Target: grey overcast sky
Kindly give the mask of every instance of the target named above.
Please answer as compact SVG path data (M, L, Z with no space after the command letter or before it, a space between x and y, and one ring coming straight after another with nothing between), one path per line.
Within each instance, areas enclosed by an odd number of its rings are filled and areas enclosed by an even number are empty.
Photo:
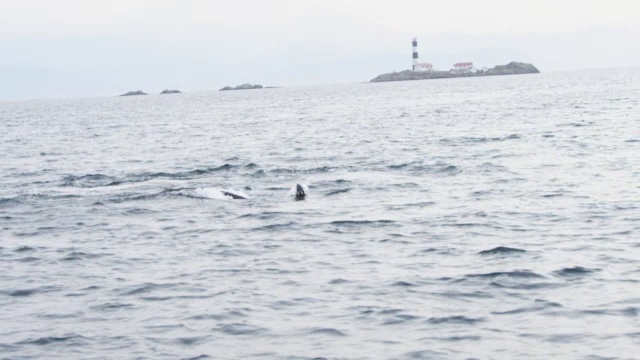
M457 0L452 1L410 0L383 1L379 0L232 0L0 0L0 99L47 97L110 95L137 89L153 92L168 88L203 90L248 82L284 86L288 85L367 81L380 73L408 69L411 62L411 38L418 37L421 60L431 62L438 68L447 69L456 61L472 61L478 66L491 66L515 60L533 63L543 71L592 68L640 66L640 0Z

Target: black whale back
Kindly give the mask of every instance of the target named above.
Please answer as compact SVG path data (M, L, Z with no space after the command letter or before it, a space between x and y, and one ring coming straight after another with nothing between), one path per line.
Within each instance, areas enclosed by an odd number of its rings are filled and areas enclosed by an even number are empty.
M298 184L296 186L296 194L295 196L296 200L301 200L305 199L306 195L305 191L302 185Z

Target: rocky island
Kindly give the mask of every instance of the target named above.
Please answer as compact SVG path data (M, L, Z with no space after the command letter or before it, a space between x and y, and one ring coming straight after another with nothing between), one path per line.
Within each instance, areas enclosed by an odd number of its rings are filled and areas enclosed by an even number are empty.
M506 65L499 65L492 68L472 71L457 71L453 70L447 71L416 71L408 70L383 74L374 78L369 82L383 82L396 81L417 80L434 79L487 76L526 74L537 73L541 72L536 67L531 64L518 62L512 62Z
M220 89L220 91L237 90L245 90L257 89L261 89L265 88L261 85L255 84L257 85L247 84L243 84L235 87L227 86Z
M160 94L172 94L181 93L181 91L179 90L172 90L167 89L163 90Z
M146 95L148 94L140 90L136 91L130 91L124 94L120 95L121 96L127 96L142 95Z

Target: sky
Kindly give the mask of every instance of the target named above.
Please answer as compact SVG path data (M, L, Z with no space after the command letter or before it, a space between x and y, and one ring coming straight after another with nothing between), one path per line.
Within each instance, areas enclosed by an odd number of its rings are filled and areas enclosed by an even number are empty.
M531 62L544 72L617 67L640 67L640 0L485 0L481 1L379 0L109 0L0 0L0 99L111 95L139 89L156 93L166 88L178 88L184 91L209 90L248 82L276 86L286 86L367 81L381 73L408 69L411 65L411 39L417 36L421 61L432 62L437 69L448 70L454 62L473 61L475 65L489 67L514 61Z

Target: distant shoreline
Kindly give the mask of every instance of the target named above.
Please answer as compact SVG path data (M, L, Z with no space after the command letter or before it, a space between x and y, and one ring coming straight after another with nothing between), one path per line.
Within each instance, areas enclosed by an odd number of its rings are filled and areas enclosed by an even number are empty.
M420 80L471 77L510 75L541 73L534 65L528 63L512 62L506 65L498 65L490 69L464 72L446 71L417 71L407 70L399 72L386 73L378 76L368 82L386 82L397 81Z

